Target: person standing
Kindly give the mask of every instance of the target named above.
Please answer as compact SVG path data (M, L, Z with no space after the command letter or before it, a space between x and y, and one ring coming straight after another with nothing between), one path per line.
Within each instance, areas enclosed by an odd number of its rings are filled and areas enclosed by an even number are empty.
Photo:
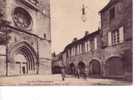
M63 67L62 66L61 71L62 81L65 81L65 68Z
M84 73L84 78L86 81L88 74L88 68L85 68Z
M80 70L81 69L77 68L77 74L78 80L80 77Z

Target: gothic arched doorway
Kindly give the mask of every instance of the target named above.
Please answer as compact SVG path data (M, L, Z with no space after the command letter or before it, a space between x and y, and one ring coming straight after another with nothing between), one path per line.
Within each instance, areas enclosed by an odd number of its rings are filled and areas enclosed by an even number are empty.
M24 42L21 42L16 44L10 48L9 59L12 64L14 64L14 66L18 67L16 68L20 67L20 74L27 74L31 72L32 73L36 73L37 69L37 63L38 61L37 56L35 51L28 43ZM15 72L17 71L16 69Z
M109 58L106 62L106 66L105 67L107 71L107 73L110 77L110 75L115 76L120 76L124 74L124 68L122 59L119 57L113 57Z
M19 68L20 70L20 74L26 74L27 72L27 60L24 55L20 54L18 54L14 56L14 61L16 62L16 66L17 66L21 67Z
M89 70L90 76L101 76L101 69L100 62L96 60L92 60L89 65Z

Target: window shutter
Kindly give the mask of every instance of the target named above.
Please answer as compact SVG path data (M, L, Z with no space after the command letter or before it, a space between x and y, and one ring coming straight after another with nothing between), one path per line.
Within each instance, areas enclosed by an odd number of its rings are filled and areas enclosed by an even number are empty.
M96 51L97 47L97 38L95 36L94 41L94 48Z
M88 42L88 51L92 50L91 49L90 44L90 39Z
M119 34L120 38L120 43L124 42L124 27L120 27L119 30L120 36Z
M111 32L108 32L108 46L111 46L112 45L112 41Z

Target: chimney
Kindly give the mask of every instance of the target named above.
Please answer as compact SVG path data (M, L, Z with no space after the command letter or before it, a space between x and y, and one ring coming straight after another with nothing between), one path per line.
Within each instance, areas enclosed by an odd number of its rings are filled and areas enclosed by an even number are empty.
M73 40L73 42L77 41L77 40L76 36Z
M85 31L85 36L86 36L90 33L88 31Z

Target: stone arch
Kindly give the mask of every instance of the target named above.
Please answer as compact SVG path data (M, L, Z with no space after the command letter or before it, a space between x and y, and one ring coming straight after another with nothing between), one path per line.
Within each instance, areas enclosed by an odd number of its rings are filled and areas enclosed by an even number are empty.
M8 55L9 55L9 62L13 64L14 64L14 66L18 63L21 65L21 63L26 63L26 65L24 66L26 70L26 73L28 73L28 71L35 71L37 66L38 58L36 53L33 47L28 44L27 42L23 41L18 43L17 43L11 47L10 47ZM25 59L27 61L21 62L23 61L19 62L17 60L17 55L22 55ZM21 67L23 66L19 66Z
M74 63L70 63L69 68L70 74L74 75L75 73L76 68Z
M78 64L78 68L80 72L80 74L84 74L85 72L86 66L84 62L80 61Z
M99 61L95 59L92 59L89 63L89 74L92 76L101 76L101 65Z
M55 74L60 74L61 72L61 67L57 65L53 66L52 67L52 73Z
M105 63L105 69L108 76L120 76L124 74L124 66L122 58L118 56L115 56L108 58Z

